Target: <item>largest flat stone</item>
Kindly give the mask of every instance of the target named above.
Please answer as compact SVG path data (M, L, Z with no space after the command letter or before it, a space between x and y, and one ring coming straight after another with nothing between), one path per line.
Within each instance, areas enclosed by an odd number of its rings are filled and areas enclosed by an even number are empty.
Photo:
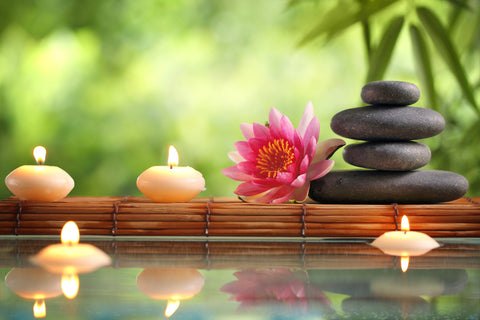
M422 139L434 136L442 132L445 127L445 121L442 115L434 110L416 107L373 106L364 106L366 107L353 108L342 111L336 114L331 121L331 127L334 132L344 137L354 139L372 141L401 141Z
M312 181L309 194L310 198L320 203L365 203L378 204L401 203L420 204L445 202L454 200L463 196L468 191L469 183L463 176L452 172L435 170L426 170L402 172L366 170L355 170L353 171L333 171L319 179Z

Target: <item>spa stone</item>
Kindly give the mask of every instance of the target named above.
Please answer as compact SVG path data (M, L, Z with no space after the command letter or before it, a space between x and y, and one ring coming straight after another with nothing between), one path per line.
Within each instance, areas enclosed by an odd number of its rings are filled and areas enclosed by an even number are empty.
M424 204L452 201L461 197L467 192L469 185L467 180L462 176L452 172L436 170L407 171L403 172L367 170L353 170L351 171L333 171L319 179L312 181L309 194L310 198L321 203L334 203L383 204L396 203L403 204Z
M439 134L445 127L445 121L442 115L435 111L430 109L415 107L370 106L347 109L336 114L332 119L330 124L333 131L339 135L347 138L371 141L404 141L428 138Z
M392 105L401 106L413 104L419 100L420 96L420 90L415 84L401 81L374 81L367 84L362 88L361 97L365 103L375 105Z
M428 146L421 143L410 141L405 142L370 142L353 144L347 145L343 151L343 157L346 162L355 166L371 169L394 171L405 171L414 170L424 166L431 160L431 152Z

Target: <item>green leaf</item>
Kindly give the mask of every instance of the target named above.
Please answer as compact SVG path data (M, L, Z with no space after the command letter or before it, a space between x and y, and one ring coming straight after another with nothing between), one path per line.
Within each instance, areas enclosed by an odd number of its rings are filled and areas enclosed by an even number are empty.
M390 61L397 40L403 25L404 21L403 15L392 19L385 29L383 33L382 37L377 47L373 52L371 56L367 78L367 82L378 80L382 79Z
M289 0L286 6L287 9L291 8L300 4L300 3L304 3L308 1L305 0ZM314 0L309 0L310 2Z
M460 17L464 10L460 7L458 6L454 6L450 9L448 17L448 24L447 22L448 30L451 32L456 26Z
M366 18L364 21L363 19L361 23L362 25L362 31L364 40L365 48L367 56L368 62L371 58L372 49L371 44L371 30L369 21Z
M465 72L460 62L459 57L447 32L440 21L432 11L424 7L419 7L417 10L417 14L421 22L425 28L436 47L440 55L456 79L461 89L464 96L477 113L480 113L480 111L476 102L472 88L468 80Z
M372 16L398 1L399 0L373 0L365 3L361 5L339 1L337 5L324 14L321 18L320 22L312 29L299 41L298 46L302 46L310 42L314 39L323 35L327 35L329 39L356 23L366 19Z
M416 67L419 74L419 77L423 87L425 90L428 102L433 109L438 107L437 103L435 86L434 85L434 80L432 72L430 55L428 49L427 44L422 33L418 27L414 25L410 25L409 31L413 49Z

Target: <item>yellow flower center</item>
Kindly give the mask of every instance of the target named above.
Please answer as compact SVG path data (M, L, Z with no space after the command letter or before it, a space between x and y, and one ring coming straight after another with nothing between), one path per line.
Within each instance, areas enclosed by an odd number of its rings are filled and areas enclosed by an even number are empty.
M289 165L295 162L294 147L287 141L283 139L275 139L272 141L270 141L259 150L256 160L257 160L257 165L256 167L260 170L260 174L265 177L272 178L276 178L278 173L286 171Z

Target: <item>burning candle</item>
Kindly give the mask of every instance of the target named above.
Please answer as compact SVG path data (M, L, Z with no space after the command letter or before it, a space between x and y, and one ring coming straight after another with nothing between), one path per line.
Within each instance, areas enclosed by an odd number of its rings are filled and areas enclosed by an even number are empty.
M398 256L415 256L422 255L435 248L439 247L439 243L426 234L420 232L410 231L409 222L407 217L403 215L401 223L401 231L393 231L385 233L373 241L372 245L380 249L386 254Z
M46 157L46 149L41 146L34 147L34 155L37 165L23 165L11 172L5 179L5 184L10 191L21 200L44 201L57 201L67 196L74 186L74 181L68 173L56 166L50 166L44 165Z
M31 258L31 262L43 268L52 273L62 274L62 278L61 282L62 290L67 298L73 299L78 292L79 282L77 274L82 273L89 273L101 267L109 265L111 261L110 257L101 250L92 245L79 243L79 231L77 226L73 221L69 221L63 226L61 234L61 243L50 245L43 249L36 255Z
M401 267L404 272L408 269L409 259L410 256L417 256L422 255L435 248L439 247L439 243L426 234L420 232L410 231L409 222L407 217L403 215L401 223L401 231L393 231L385 233L373 241L371 245L378 248L387 254L401 257Z
M137 286L141 292L153 299L164 300L168 301L165 311L165 315L168 319L178 308L181 300L185 300L191 298L202 290L204 283L204 277L198 270L189 268L149 268L143 270L137 277Z
M178 154L174 146L169 147L168 166L153 166L143 172L137 179L137 187L147 197L156 202L188 202L201 192L205 190L205 181L201 173L190 167L178 167Z

